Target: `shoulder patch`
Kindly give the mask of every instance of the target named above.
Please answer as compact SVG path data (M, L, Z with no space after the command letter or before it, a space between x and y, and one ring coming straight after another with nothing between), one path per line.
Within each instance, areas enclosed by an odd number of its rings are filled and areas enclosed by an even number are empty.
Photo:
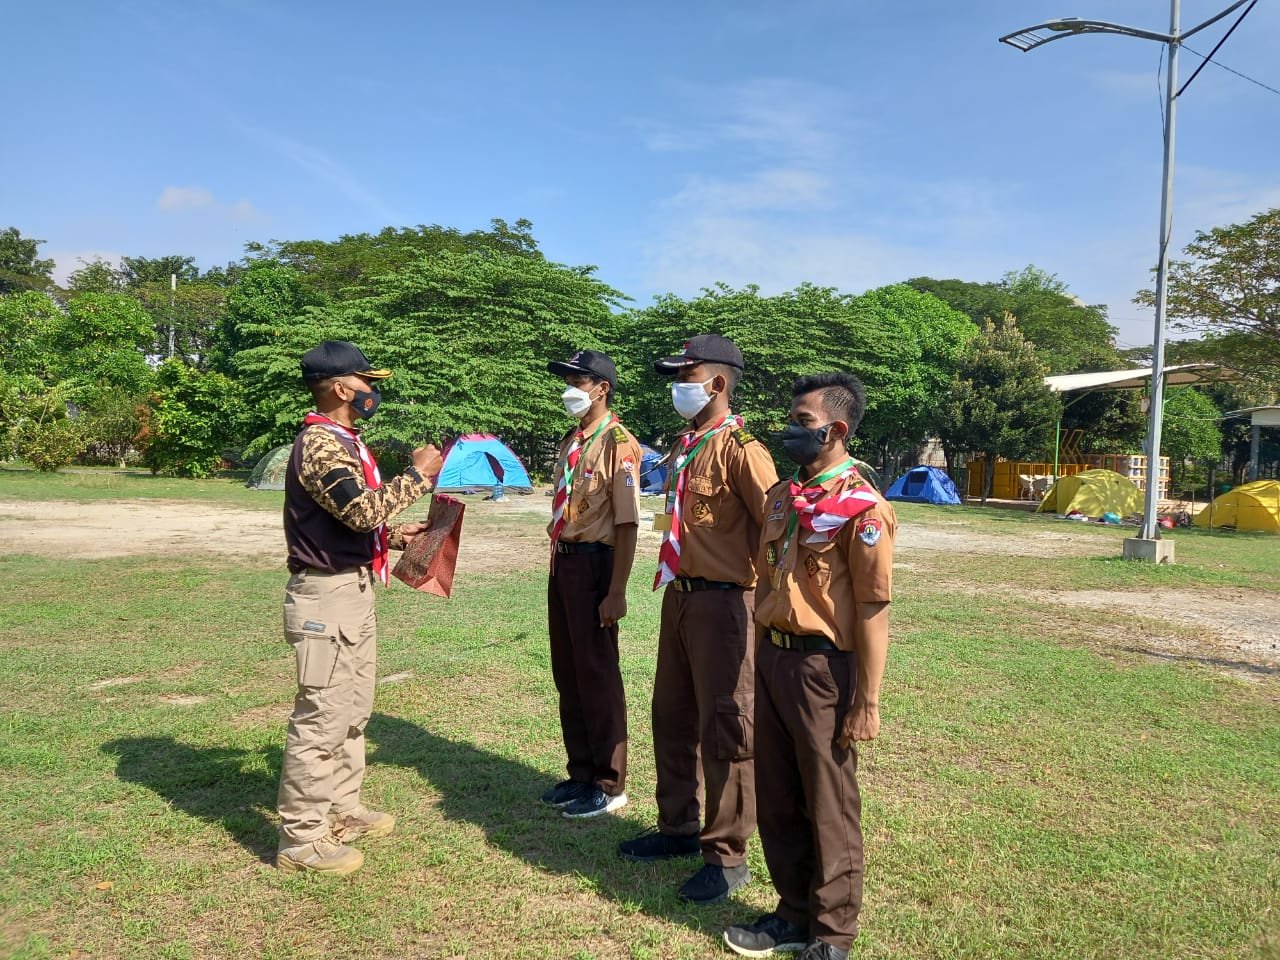
M750 432L744 428L739 428L731 431L731 435L737 440L740 445L745 446L751 442L759 442L757 438Z
M623 426L618 425L613 428L613 437L615 442L621 444L627 442L628 438L627 432Z

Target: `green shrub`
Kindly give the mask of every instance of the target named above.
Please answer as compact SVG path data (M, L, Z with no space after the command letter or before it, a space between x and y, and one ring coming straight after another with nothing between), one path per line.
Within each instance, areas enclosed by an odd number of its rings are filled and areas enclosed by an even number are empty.
M154 473L190 477L206 477L219 468L224 450L238 440L244 417L244 409L239 386L219 373L203 373L174 358L160 365L156 372L157 387L143 411L139 442L143 449L143 461Z
M82 426L75 420L60 419L41 423L27 423L17 430L15 447L18 456L30 463L40 471L53 472L71 463L84 451L88 442Z

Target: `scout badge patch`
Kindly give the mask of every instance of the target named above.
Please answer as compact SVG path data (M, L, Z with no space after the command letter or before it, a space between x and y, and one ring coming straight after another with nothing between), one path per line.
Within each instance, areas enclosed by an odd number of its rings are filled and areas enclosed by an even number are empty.
M710 514L710 506L705 500L699 500L694 503L691 512L693 519L700 522L707 518Z
M776 545L771 543L767 546L766 555L767 564L771 567L776 566L778 560Z
M805 561L806 571L810 577L814 577L818 571L818 564L814 555L810 553L806 556Z
M869 547L874 547L878 542L880 538L882 530L882 524L880 520L875 518L868 518L861 521L857 527L857 536L862 543Z

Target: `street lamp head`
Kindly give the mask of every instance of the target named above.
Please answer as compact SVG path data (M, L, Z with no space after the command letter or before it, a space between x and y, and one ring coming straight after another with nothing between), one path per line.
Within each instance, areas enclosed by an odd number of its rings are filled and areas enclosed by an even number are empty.
M1057 32L1077 32L1083 23L1078 17L1067 17L1047 22L1044 26L1048 29Z

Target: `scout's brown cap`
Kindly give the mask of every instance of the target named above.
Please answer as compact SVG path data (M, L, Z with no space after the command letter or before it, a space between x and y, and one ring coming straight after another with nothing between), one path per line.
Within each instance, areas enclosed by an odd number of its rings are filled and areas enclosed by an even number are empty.
M693 337L685 344L681 354L657 360L654 364L655 372L666 375L674 375L682 368L705 362L727 365L741 370L744 366L743 356L739 348L729 339L718 335L708 334Z
M355 374L369 379L384 379L392 375L390 370L373 368L371 363L361 350L351 343L345 341L327 340L308 351L301 357L301 369L303 378L307 383L351 374Z
M552 361L547 364L548 372L558 375L586 374L606 381L615 389L617 385L617 370L613 362L606 354L591 350L577 350L565 361Z

